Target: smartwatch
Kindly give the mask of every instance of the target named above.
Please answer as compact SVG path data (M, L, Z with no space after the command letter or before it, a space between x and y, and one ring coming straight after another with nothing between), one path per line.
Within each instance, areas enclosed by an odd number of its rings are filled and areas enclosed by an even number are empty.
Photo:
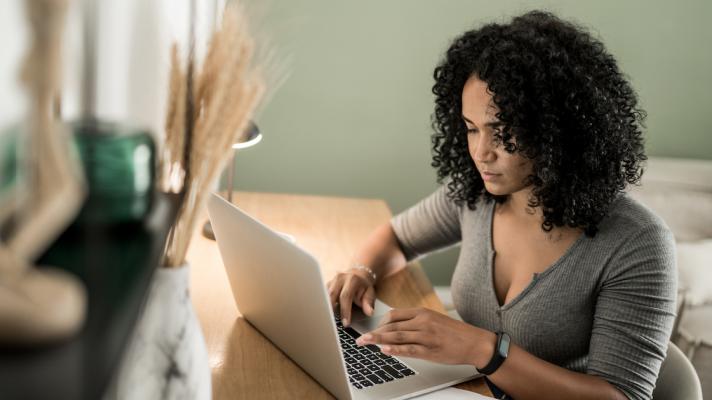
M493 355L491 359L487 365L481 369L477 370L481 373L485 375L490 375L494 373L506 359L508 355L510 343L510 337L507 333L503 332L497 332L497 340Z

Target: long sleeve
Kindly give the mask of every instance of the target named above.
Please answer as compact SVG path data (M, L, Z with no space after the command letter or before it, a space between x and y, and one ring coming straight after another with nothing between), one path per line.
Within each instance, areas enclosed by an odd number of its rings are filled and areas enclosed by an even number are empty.
M460 219L460 209L452 200L447 197L447 185L443 185L433 193L413 206L392 218L391 224L400 245L408 261L415 259L428 253L457 243L461 240Z

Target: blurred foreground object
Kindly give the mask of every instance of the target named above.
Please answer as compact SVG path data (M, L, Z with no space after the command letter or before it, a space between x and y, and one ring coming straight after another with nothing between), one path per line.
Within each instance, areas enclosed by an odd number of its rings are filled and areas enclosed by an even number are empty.
M13 313L0 323L4 330L7 321L19 323L28 333L26 341L47 330L34 323L36 319L26 310L40 310L64 321L69 314L62 305L66 303L60 295L76 288L63 281L60 292L49 284L60 280L58 276L68 277L86 292L83 318L75 334L33 346L20 346L18 342L0 342L0 399L59 399L96 400L105 396L119 366L149 293L152 279L163 254L168 231L174 220L179 202L178 196L159 192L156 186L156 151L146 123L129 117L116 119L99 117L95 105L119 95L106 89L96 97L94 69L118 53L110 46L104 46L97 52L98 41L83 40L74 47L70 37L65 40L69 61L84 61L84 66L71 71L82 77L75 85L84 88L74 100L82 105L80 113L66 113L68 122L62 125L67 134L66 143L59 156L74 161L73 171L84 178L80 209L62 206L52 210L55 217L74 210L43 247L32 251L34 267L27 265L26 273L10 275L6 269L2 269L0 307L12 307ZM64 196L59 176L65 169L53 161L56 154L45 151L33 158L23 155L37 145L32 141L25 142L23 129L33 128L32 122L40 119L33 117L8 133L8 157L14 178L0 180L1 202L12 192L11 213L0 213L0 233L7 244L24 224L38 215L35 210L17 214L44 197L53 201ZM128 2L86 0L73 2L68 18L82 16L81 23L73 28L82 28L83 38L109 37L118 41L126 39L111 28L122 19L104 11ZM61 98L58 94L42 97L49 99L41 104L33 99L33 110L47 111L48 119L70 109L71 81L65 80ZM40 168L56 168L45 172L52 190L43 191L43 197L34 197L29 184L37 180L29 166L41 159ZM21 259L13 247L7 246L1 254L3 266ZM166 19L153 6L155 13L141 16L157 25ZM36 239L54 230L53 225L46 223L39 228L40 236L25 236ZM27 295L19 300L31 300L31 304L18 304L17 298L8 299L6 295ZM46 17L32 18L43 27L53 26ZM133 22L133 8L125 8L125 18ZM152 54L159 54L157 40L152 40ZM111 17L97 23L100 10ZM39 53L42 58L55 53L43 48ZM39 71L52 65L41 58ZM33 1L30 5L51 3L46 1ZM133 62L133 66L140 70L145 65ZM149 42L145 34L136 39ZM21 277L24 287L16 288ZM168 46L163 47L164 56L168 54ZM50 36L59 43L59 35ZM137 14L145 9L136 7Z
M33 263L66 228L79 210L84 194L78 166L73 161L66 134L53 116L53 102L59 91L59 77L60 53L64 19L68 4L67 0L27 0L27 17L32 35L32 44L22 71L22 80L29 92L30 106L27 122L25 152L19 158L22 163L19 168L26 176L25 187L18 183L0 205L1 213L7 219L0 222L4 234L0 243L0 342L4 345L34 345L63 339L75 334L80 329L85 317L87 304L84 287L75 276L58 269L33 267Z
M155 146L152 136L146 129L110 122L88 119L71 123L74 133L74 137L82 162L89 191L88 197L77 218L77 222L91 224L118 224L142 221L150 211L153 196L156 190L155 183Z

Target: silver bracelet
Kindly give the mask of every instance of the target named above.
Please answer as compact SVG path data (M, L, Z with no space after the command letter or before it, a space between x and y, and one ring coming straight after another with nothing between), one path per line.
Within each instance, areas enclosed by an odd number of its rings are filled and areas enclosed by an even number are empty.
M354 265L353 269L363 270L366 271L373 280L374 285L375 284L377 280L377 276L375 272L370 268L365 266L366 265L359 264L355 266Z

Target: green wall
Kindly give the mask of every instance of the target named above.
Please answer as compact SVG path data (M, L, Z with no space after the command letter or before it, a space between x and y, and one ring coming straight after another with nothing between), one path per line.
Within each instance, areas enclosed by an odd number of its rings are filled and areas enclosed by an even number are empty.
M586 25L601 37L632 81L648 114L648 152L652 155L712 159L712 2L708 0L677 1L443 1L403 0L373 1L285 0L269 2L254 0L246 2L257 17L255 23L263 38L267 36L282 63L291 73L256 119L265 136L262 144L239 153L235 181L237 190L244 190L384 198L396 214L435 189L435 172L430 166L430 129L432 70L453 37L486 21L500 20L533 8L543 8ZM447 284L456 258L457 248L427 258L423 263L436 284Z

